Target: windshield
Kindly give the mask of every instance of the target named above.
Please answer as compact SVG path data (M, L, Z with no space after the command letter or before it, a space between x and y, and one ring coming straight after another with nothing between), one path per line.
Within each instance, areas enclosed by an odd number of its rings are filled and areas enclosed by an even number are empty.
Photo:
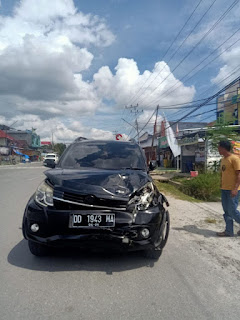
M76 169L90 167L94 168L109 169L135 169L146 170L145 161L139 147L136 145L126 143L104 142L99 143L93 142L74 144L70 146L68 150L63 157L59 165L60 167L65 168L72 168Z
M46 158L55 158L57 156L53 155L47 155Z

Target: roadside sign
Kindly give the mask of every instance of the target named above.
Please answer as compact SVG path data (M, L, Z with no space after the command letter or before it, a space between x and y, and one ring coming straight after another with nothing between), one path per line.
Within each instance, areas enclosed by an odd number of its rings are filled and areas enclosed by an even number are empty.
M122 140L122 134L116 134L116 140Z

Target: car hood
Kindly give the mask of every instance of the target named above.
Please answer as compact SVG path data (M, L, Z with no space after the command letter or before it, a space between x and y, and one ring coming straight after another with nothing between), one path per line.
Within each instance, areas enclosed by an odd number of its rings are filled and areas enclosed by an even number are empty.
M45 174L49 180L54 186L54 188L60 189L63 191L70 191L75 193L84 194L91 194L110 197L114 196L119 197L127 197L136 191L147 183L147 182L152 181L151 177L146 172L139 170L99 170L94 169L88 170L81 170L67 169L55 168L55 169L46 170Z

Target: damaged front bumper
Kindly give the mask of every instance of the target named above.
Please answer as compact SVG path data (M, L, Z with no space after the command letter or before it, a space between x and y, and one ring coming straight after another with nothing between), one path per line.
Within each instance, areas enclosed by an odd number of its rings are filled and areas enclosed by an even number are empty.
M114 213L116 218L115 226L110 228L92 227L74 229L69 227L69 218L72 213L70 210L57 210L53 208L39 206L32 197L26 207L23 219L23 234L26 239L40 243L48 246L61 247L71 246L86 249L106 249L134 251L139 250L145 250L154 248L157 241L164 231L166 220L166 211L163 207L159 206L151 208L145 211L139 211L135 216L131 213L126 211L101 210L88 210L87 212L83 210L78 210L78 213L85 214L92 214ZM33 224L39 225L39 230L34 232L30 229ZM146 228L149 232L149 234L146 233Z

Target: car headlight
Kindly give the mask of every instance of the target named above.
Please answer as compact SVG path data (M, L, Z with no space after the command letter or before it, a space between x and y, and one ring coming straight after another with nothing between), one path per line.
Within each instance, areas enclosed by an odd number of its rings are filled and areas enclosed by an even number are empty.
M156 206L159 204L158 199L158 194L154 187L153 183L149 182L135 193L128 203L128 209L130 212L137 211L147 210L150 206Z
M39 186L35 194L35 198L36 202L44 206L53 206L53 188L48 185L44 180Z

